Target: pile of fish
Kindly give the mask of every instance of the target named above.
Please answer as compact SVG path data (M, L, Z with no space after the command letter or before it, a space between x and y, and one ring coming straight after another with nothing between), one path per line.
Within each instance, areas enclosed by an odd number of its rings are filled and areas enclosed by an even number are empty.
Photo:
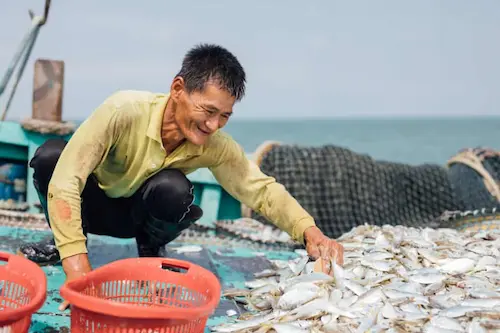
M292 248L299 248L300 244L292 240L292 239L288 233L279 229L272 225L267 225L259 221L252 218L243 217L238 219L226 220L220 220L215 222L217 229L242 239L249 240L255 243L261 243L269 245L275 244L285 246Z
M469 233L448 229L421 229L398 226L375 226L363 225L355 228L338 239L345 248L344 263L341 268L332 261L333 273L327 274L317 270L306 254L288 262L273 261L274 268L255 274L255 280L247 282L245 289L226 290L224 295L244 304L248 311L240 316L236 321L210 327L212 331L225 333L230 332L319 332L429 332L449 333L454 332L500 332L500 233L492 231L476 233Z

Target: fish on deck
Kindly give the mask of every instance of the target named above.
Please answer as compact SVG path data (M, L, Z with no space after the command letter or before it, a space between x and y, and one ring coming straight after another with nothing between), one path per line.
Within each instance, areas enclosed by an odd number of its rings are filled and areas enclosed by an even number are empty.
M254 280L245 283L246 288L226 291L225 295L238 301L250 312L242 315L233 323L225 323L211 327L212 331L221 333L244 332L361 332L489 332L500 327L500 235L499 231L464 232L448 229L421 229L386 225L382 227L363 225L355 228L339 238L345 249L344 266L339 268L334 262L331 276L315 270L315 263L305 256L287 261L274 261L274 268L264 270L256 274Z

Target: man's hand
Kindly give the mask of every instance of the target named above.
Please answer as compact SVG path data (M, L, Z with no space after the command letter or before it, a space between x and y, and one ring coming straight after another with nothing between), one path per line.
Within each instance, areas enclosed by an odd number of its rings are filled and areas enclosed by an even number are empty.
M321 230L317 227L310 227L305 230L304 234L304 238L306 246L306 250L309 256L316 260L321 258L323 261L328 262L333 259L336 259L337 264L343 266L343 261L344 253L343 246L332 239L324 235Z
M79 254L69 257L62 260L62 266L64 271L66 275L66 283L74 279L81 277L90 272L92 268L88 259L88 255L85 253ZM69 305L69 301L64 301L59 307L59 311L63 311L67 309Z

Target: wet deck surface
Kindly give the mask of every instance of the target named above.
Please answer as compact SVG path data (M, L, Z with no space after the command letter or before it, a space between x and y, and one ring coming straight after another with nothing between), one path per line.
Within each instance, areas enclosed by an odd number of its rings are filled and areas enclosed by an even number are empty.
M242 288L245 281L252 279L253 273L270 267L270 262L266 259L288 259L296 256L293 252L261 252L257 253L253 250L241 248L213 247L215 246L206 247L200 252L178 254L174 251L169 251L169 257L189 261L199 265L213 272L220 279L222 290L230 288ZM60 265L42 267L48 278L48 286L47 299L43 307L33 316L30 332L69 332L70 314L69 310L60 313L58 307L62 300L59 294L59 288L64 282L65 276ZM89 253L91 264L95 268L112 261L126 258L137 257L137 252L134 240L125 240L89 235ZM45 238L50 235L48 232L27 230L7 227L0 227L0 252L6 252L15 253L20 243L37 241ZM232 309L241 313L242 309L233 302L228 300L222 299L215 313L208 321L208 326L228 321L226 311ZM187 244L170 244L171 248Z

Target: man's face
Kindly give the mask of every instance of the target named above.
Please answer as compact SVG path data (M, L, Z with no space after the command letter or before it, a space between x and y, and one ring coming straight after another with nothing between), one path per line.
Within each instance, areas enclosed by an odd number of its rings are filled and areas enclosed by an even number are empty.
M215 84L208 83L202 92L194 92L189 94L185 91L182 79L176 78L172 84L171 95L177 106L176 109L175 119L182 133L187 140L197 145L201 145L205 143L209 136L216 132L219 129L225 126L232 113L235 100L226 90L222 90Z

